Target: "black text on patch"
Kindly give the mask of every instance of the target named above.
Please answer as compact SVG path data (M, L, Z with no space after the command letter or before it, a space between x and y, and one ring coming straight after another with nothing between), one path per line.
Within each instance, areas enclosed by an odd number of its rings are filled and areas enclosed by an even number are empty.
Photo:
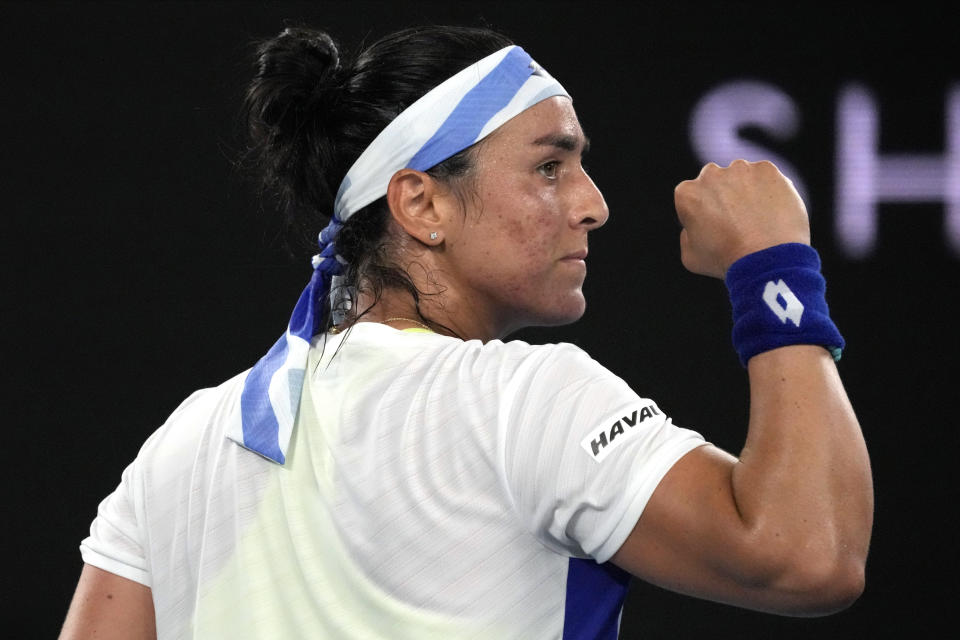
M655 404L651 403L639 409L635 409L631 412L621 416L609 426L596 430L582 440L581 445L588 454L599 463L611 452L614 447L627 440L638 431L639 425L648 419L662 415Z

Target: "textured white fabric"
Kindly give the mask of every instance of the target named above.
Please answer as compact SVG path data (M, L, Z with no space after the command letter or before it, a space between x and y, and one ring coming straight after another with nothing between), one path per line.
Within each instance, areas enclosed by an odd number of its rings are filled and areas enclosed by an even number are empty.
M152 587L160 638L560 638L569 556L607 560L623 543L661 477L685 452L704 443L698 434L673 426L660 410L574 346L462 341L428 333L401 332L376 323L361 323L343 336L318 336L313 343L303 398L285 466L274 464L224 438L224 429L243 383L243 375L190 397L146 443L114 494L105 500L82 547L84 561ZM598 433L614 434L601 463L589 450Z

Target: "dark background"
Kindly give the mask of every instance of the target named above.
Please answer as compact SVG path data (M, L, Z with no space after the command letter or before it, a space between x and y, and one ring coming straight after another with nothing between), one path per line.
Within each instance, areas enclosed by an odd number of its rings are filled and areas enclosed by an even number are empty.
M876 518L866 593L849 611L819 620L781 618L693 600L637 583L631 592L622 625L624 638L720 637L761 638L928 637L950 620L956 597L957 427L952 406L958 345L954 333L960 261L944 241L942 203L880 205L879 239L871 256L855 260L843 254L833 234L836 104L840 89L853 80L871 88L881 108L881 153L943 153L947 134L943 106L948 87L960 81L955 22L944 10L908 2L893 7L723 3L709 9L677 3L575 3L554 1L445 3L17 3L0 5L0 141L2 266L0 270L6 472L4 500L8 532L3 598L5 637L52 637L57 633L81 568L78 547L102 497L111 492L141 443L191 390L216 384L251 365L281 333L309 270L305 255L292 259L284 250L276 217L236 172L238 106L250 71L250 42L300 22L327 28L350 48L399 27L422 23L489 24L521 44L567 87L594 146L587 164L611 206L612 220L592 238L587 316L569 328L523 332L528 341L574 341L670 413L675 420L736 453L742 445L748 407L746 378L729 344L730 321L725 289L719 282L688 274L680 264L671 189L700 170L687 130L698 98L722 82L748 78L773 84L790 96L801 114L796 135L779 141L749 128L741 134L791 162L806 183L814 240L824 260L832 312L849 343L840 369L865 431L875 470Z

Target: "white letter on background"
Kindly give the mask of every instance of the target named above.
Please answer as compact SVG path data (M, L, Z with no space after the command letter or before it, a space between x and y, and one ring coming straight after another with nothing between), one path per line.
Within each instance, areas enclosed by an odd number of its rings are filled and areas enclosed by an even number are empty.
M837 120L835 227L838 241L849 256L859 258L867 256L875 246L877 230L877 204L881 202L901 203L943 201L945 209L944 229L948 245L960 256L960 86L951 87L946 100L946 148L944 154L890 153L881 156L878 152L878 110L875 99L867 89L857 84L851 84L842 89L838 99Z
M740 131L746 127L757 127L776 140L784 140L793 136L799 127L799 111L793 100L784 92L774 85L756 81L741 80L724 83L702 97L693 110L690 131L692 148L702 163L713 162L724 167L734 160L742 158L749 161L770 160L790 179L810 210L810 202L806 190L798 173L791 163L769 150L740 136Z

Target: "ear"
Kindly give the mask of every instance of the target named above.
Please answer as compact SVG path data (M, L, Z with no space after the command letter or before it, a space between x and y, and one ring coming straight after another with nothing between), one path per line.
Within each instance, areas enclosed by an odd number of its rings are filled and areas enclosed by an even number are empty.
M388 206L395 221L413 238L428 246L437 246L443 242L445 229L450 216L450 196L447 189L442 188L432 177L423 172L410 169L401 169L392 176L388 186L387 195Z

